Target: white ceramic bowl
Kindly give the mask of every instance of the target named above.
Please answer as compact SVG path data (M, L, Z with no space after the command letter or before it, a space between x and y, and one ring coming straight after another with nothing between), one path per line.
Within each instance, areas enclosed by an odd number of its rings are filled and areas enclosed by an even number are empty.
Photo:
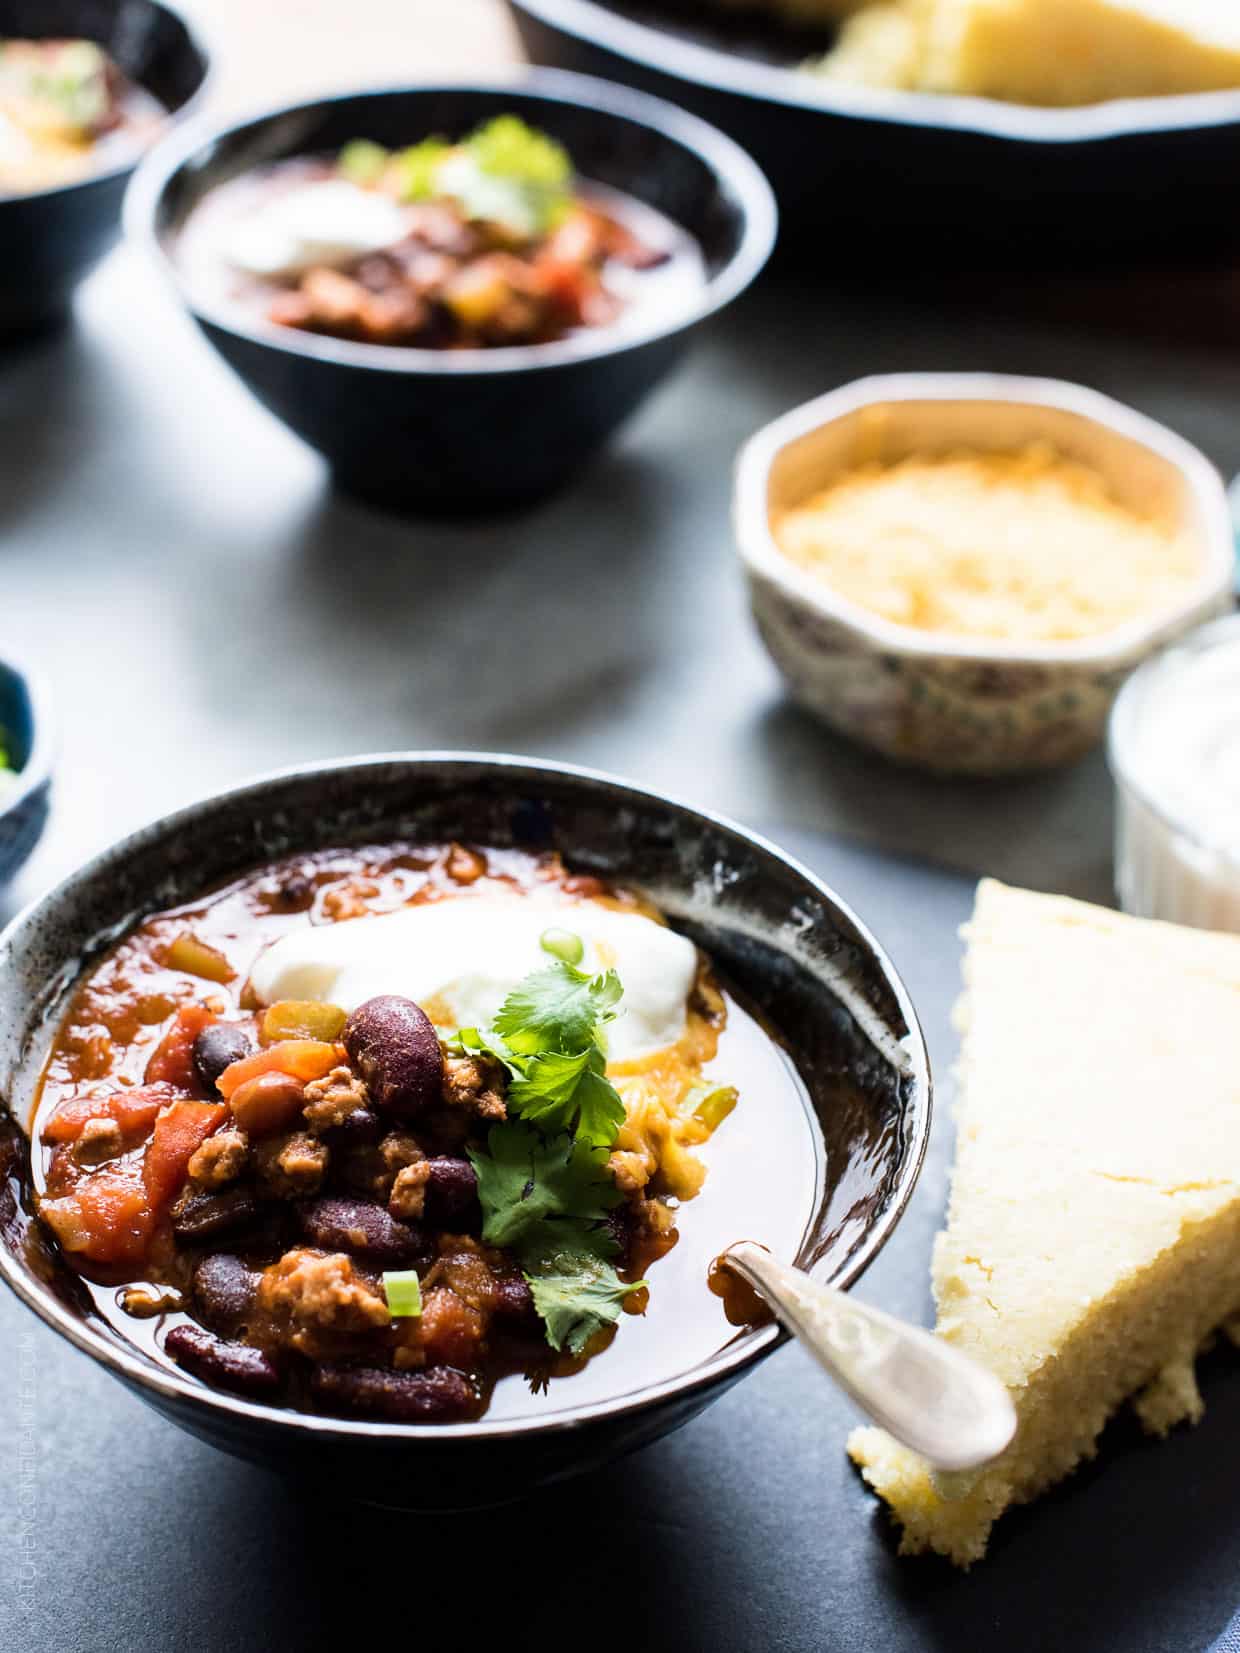
M1142 660L1193 626L1230 606L1236 555L1225 492L1217 472L1198 450L1166 428L1096 392L1059 381L984 374L903 374L866 378L799 407L760 430L740 452L736 480L734 526L758 628L794 698L838 731L900 761L948 772L993 774L1049 767L1078 758L1100 738L1118 687ZM771 534L772 513L795 506L858 464L961 450L1011 452L1040 441L1101 474L1120 503L1144 513L1167 512L1192 535L1202 552L1200 580L1178 604L1091 640L1036 645L924 632L895 625L845 599L782 555Z

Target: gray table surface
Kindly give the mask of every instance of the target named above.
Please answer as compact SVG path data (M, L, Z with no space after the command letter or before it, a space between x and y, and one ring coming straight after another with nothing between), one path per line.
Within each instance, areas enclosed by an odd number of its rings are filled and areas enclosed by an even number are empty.
M1105 338L885 296L830 293L780 272L738 306L576 489L535 512L493 523L430 525L387 517L330 494L317 460L246 397L132 252L120 252L86 286L74 329L26 346L0 363L0 653L19 649L47 671L60 704L62 746L52 828L0 915L141 819L268 766L340 753L425 745L501 749L591 762L769 826L828 830L869 846L1106 900L1110 887L1111 790L1100 757L1056 777L967 786L904 775L834 742L782 701L777 678L750 631L727 528L730 456L751 429L791 404L865 371L969 366L1057 374L1095 384L1174 424L1228 470L1240 463L1240 356ZM1238 1415L1240 1374L1225 1362L1210 1375L1212 1410L1203 1427L1155 1450L1129 1446L1106 1471L1016 1521L991 1564L963 1580L935 1565L897 1566L841 1453L847 1410L790 1349L671 1442L532 1506L529 1518L584 1535L557 1578L555 1622L588 1629L609 1568L648 1648L1200 1648L1224 1621L1240 1576L1240 1528L1228 1533L1227 1410ZM407 1564L437 1535L376 1516L331 1535L273 1479L189 1441L7 1302L0 1302L0 1431L18 1445L0 1468L0 1616L15 1594L30 1629L14 1644L45 1649L326 1647L330 1606L360 1589L367 1626L416 1635L416 1605L403 1600ZM814 844L810 850L891 945L923 1008L940 1071L949 1063L952 931L967 907L969 882ZM911 1214L864 1289L903 1313L927 1314L927 1246L942 1210L947 1144L945 1124ZM446 1588L470 1594L472 1546L512 1533L501 1519L455 1531ZM540 1614L511 1558L490 1564L535 1625ZM41 1582L29 1595L13 1585L28 1542ZM1154 1522L1167 1499L1180 1519Z
M436 745L502 749L592 763L682 793L745 819L789 822L1029 883L1104 896L1109 891L1111 790L1100 755L1058 776L971 786L907 776L830 738L781 698L779 679L750 628L729 530L730 461L745 436L785 408L867 371L970 367L1055 374L1096 385L1173 424L1230 472L1240 467L1240 355L1082 335L1049 323L987 317L984 307L832 292L778 272L742 301L573 491L526 515L487 523L427 524L388 517L331 493L318 459L255 403L183 318L155 271L127 249L114 255L83 290L76 329L26 347L0 364L0 645L35 655L50 675L61 706L63 743L55 826L11 901L30 895L124 827L268 766L340 753Z

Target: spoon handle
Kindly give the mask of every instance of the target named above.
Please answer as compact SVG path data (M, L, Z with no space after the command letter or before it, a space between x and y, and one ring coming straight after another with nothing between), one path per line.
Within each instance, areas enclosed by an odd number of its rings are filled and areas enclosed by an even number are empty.
M978 1362L925 1331L901 1321L813 1279L804 1272L778 1261L767 1249L749 1240L732 1245L721 1260L749 1283L857 1405L892 1436L940 1470L959 1471L976 1468L998 1456L1009 1444L1017 1428L1015 1411L1005 1387Z

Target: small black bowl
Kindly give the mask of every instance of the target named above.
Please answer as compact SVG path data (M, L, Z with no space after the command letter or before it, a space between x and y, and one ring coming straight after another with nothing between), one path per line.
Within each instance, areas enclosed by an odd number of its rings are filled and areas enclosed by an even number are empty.
M18 773L0 783L0 889L12 882L36 847L48 819L55 743L49 693L40 676L9 659L0 660L0 732L4 737L7 756Z
M154 245L204 333L263 403L329 460L340 486L380 502L435 511L482 511L535 499L564 482L594 453L678 359L697 325L732 301L757 275L771 251L777 226L773 198L758 168L730 140L675 108L629 90L557 72L533 71L479 85L433 85L363 92L281 107L237 124L196 126L161 148L136 176L125 211L129 233ZM514 112L564 143L582 175L629 193L662 211L699 240L708 278L692 302L642 333L602 329L549 345L450 352L347 343L255 321L238 307L207 302L183 279L175 257L176 234L206 190L252 167L294 155L335 150L356 136L399 147L430 133L457 137L500 112Z
M605 1462L685 1423L779 1346L784 1337L774 1325L729 1333L721 1314L718 1352L669 1378L590 1402L552 1393L545 1414L441 1426L383 1424L269 1408L208 1387L112 1331L28 1213L24 1130L55 1025L78 973L123 930L154 910L194 900L214 885L271 858L337 844L456 840L559 851L577 869L639 883L778 1029L802 1076L818 1121L822 1150L796 1262L842 1288L860 1277L898 1222L918 1176L930 1124L930 1079L924 1042L907 994L881 949L845 905L808 870L738 825L593 772L505 757L428 753L364 758L288 771L195 804L142 830L93 860L11 923L0 940L0 1092L9 1113L0 1112L0 1275L45 1322L180 1426L238 1456L309 1476L338 1492L411 1509L480 1507ZM755 1176L805 1187L804 1166L784 1167L760 1152L762 1096L750 1097ZM745 1238L746 1210L737 1210L735 1238Z
M22 334L50 324L66 314L75 288L116 240L125 187L141 156L136 150L122 162L70 184L0 198L0 334ZM172 117L184 114L197 99L207 77L208 59L200 42L171 7L153 0L0 0L0 38L86 38L102 44L130 79L154 95Z

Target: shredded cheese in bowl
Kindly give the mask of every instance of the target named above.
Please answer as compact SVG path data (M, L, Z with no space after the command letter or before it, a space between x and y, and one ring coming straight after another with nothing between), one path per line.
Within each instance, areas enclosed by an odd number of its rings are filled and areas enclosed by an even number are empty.
M1202 577L1202 556L1191 537L1171 521L1139 515L1116 501L1100 474L1038 443L1016 453L961 453L860 466L771 522L775 542L785 556L844 598L894 624L930 633L1043 644L1092 638L1177 604Z

